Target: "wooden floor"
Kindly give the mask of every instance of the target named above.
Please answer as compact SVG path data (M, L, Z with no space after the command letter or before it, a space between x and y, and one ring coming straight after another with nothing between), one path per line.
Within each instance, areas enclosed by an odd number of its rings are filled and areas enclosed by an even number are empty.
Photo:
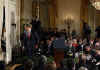
M14 65L10 65L6 66L6 70L16 70L14 69L22 64L16 64Z

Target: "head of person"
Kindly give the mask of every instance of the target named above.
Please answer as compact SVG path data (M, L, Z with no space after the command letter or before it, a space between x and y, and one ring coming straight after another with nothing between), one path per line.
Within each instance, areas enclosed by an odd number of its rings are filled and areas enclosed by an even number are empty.
M77 39L73 39L73 43L76 44L77 44Z
M79 70L89 70L87 68L82 66L82 67L79 68Z
M90 40L90 44L94 45L92 44L94 44L94 40Z
M96 42L95 47L95 49L99 50L100 48L100 43L98 42Z
M26 60L26 62L24 64L25 70L32 70L33 67L34 69L34 62L30 59Z
M52 43L53 42L49 39L46 40L48 41L46 41L48 45Z
M53 41L55 40L55 36L50 36L50 40Z
M44 40L40 40L40 44L44 44L45 43Z
M68 46L72 46L72 42L73 44L72 40L68 40L67 43Z
M31 32L32 26L31 24L26 24L25 27L26 32Z
M79 39L79 44L82 44L83 43L82 39Z
M88 53L91 49L92 48L88 45L87 44L85 48Z

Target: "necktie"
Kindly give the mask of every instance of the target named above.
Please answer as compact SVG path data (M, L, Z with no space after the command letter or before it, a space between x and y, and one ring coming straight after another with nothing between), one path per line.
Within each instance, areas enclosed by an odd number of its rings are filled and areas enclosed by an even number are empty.
M30 35L31 35L29 31L28 36L29 40L30 39Z

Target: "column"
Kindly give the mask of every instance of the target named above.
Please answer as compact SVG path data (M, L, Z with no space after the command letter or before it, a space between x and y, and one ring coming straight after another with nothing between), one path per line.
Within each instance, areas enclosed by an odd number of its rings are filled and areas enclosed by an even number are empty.
M1 48L1 38L2 32L2 28L3 24L2 26L3 22L3 0L0 0L0 50Z
M20 25L21 13L21 0L16 0L16 24L17 32L16 30L17 34L17 41L21 40L20 39Z
M6 20L5 20L6 34L6 62L7 64L12 61L12 49L14 46L12 44L12 39L13 41L12 34L13 34L12 31L12 24L15 24L16 26L16 0L5 0L5 14Z
M2 32L3 20L3 0L0 0L0 61L3 61L4 60L3 55L3 53L1 47L1 40Z
M6 62L8 65L9 61L11 61L11 54L10 41L10 33L9 35L10 31L9 20L9 5L8 4L9 0L5 0L5 14L6 20L5 21L6 25L5 23L6 31Z

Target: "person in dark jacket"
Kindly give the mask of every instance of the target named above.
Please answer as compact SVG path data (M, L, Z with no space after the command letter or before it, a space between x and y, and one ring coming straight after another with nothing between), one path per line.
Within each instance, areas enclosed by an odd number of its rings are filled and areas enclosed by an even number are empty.
M23 47L24 45L25 52L27 56L31 57L32 55L33 50L35 47L35 40L34 36L31 32L32 25L30 24L26 24L25 26L25 30L23 34L21 36L21 42Z
M3 61L0 61L0 70L5 70L5 65Z
M98 26L95 31L96 31L96 37L99 38L100 38L100 26Z
M83 31L84 35L83 33L85 39L86 38L87 39L87 43L89 43L91 33L91 29L89 25L87 24L89 23L84 22L83 27Z
M41 22L40 21L37 17L37 16L33 19L32 20L30 24L32 25L32 31L31 29L32 34L34 34L37 45L38 44L42 34Z
M54 57L54 43L49 39L45 41L47 42L47 44L44 48L45 55L48 57L50 56Z

